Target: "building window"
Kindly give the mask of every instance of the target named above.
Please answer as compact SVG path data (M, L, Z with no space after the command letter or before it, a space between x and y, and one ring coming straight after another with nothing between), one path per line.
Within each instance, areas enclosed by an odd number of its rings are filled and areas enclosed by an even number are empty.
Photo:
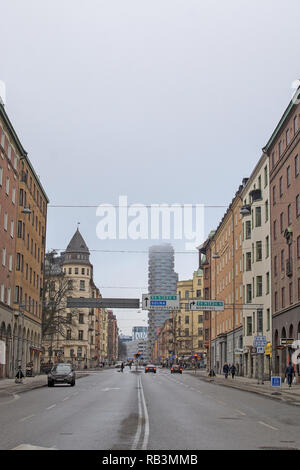
M277 260L277 256L275 256L274 259L274 275L277 276L278 271Z
M189 324L189 316L185 316L185 324Z
M75 267L75 274L78 274L78 269L79 268Z
M300 234L297 238L297 257L300 258Z
M281 270L283 273L285 268L284 263L284 249L282 249L281 252Z
M251 271L251 252L247 252L246 255L246 271Z
M282 308L285 308L285 289L286 288L282 287L281 292L282 303L281 304Z
M85 314L81 313L79 315L79 323L82 324L84 323L84 315Z
M252 317L249 317L248 315L247 320L247 336L251 336L252 334Z
M246 232L246 239L251 239L251 221L246 221L246 226L245 224Z
M257 312L257 333L262 333L263 331L263 311L262 309L258 309Z
M198 315L198 323L203 323L203 315Z
M247 284L246 289L246 303L251 303L252 299L252 286L251 284Z
M266 165L264 168L264 187L266 187L268 183L268 169Z
M256 261L261 261L262 259L262 243L261 241L257 241L256 244Z
M279 180L279 194L281 198L283 194L283 177L281 176Z
M289 226L292 222L292 211L291 204L289 204L288 207L288 224Z
M269 219L269 214L268 199L265 203L265 221L266 223Z
M289 303L292 304L293 302L293 285L291 282L289 285Z
M203 328L198 328L198 336L203 336Z
M78 333L78 340L83 340L83 330L79 330Z
M277 221L276 219L273 223L273 235L275 241L277 238Z
M298 117L297 114L294 118L293 122L294 126L294 133L295 135L298 130Z
M283 211L280 215L280 228L281 234L284 230L284 215Z
M270 274L268 271L266 274L266 295L268 295L270 291Z
M260 227L261 225L261 207L256 207L255 213L256 223L256 227Z
M262 296L262 276L257 276L256 279L256 296L258 297Z
M296 197L296 215L297 217L300 216L300 197L298 194Z
M266 258L270 257L269 256L269 236L266 236L266 240L265 238L266 242L265 244L266 246Z
M287 186L289 187L291 183L291 175L290 166L288 166L287 169Z
M276 186L273 186L272 190L273 198L273 205L277 204L276 203Z
M299 158L297 154L295 157L295 176L296 178L299 174Z
M81 273L83 275L85 275L85 268L82 268Z
M290 132L288 128L286 131L286 146L288 146L290 142Z
M268 307L267 312L267 331L270 331L270 310Z

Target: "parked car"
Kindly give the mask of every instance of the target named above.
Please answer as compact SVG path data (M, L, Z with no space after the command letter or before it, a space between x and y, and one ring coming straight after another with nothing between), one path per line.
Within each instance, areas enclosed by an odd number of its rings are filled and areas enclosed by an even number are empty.
M170 370L172 374L173 373L178 373L182 374L183 368L181 366L177 365L173 365Z
M68 363L59 363L55 365L54 365L48 375L48 387L53 387L55 384L60 383L66 383L71 385L72 386L76 385L75 384L75 372L73 369L72 365Z
M148 364L145 368L145 373L150 372L156 373L156 366L152 364Z

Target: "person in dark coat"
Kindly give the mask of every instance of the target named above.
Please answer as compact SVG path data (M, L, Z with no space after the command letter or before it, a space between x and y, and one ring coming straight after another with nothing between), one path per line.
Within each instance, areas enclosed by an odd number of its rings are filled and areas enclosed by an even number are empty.
M227 379L229 372L229 367L227 363L225 363L223 367L223 373L225 374L225 378Z
M232 378L233 380L236 372L236 368L234 364L231 366L231 372Z
M295 377L295 371L293 366L291 362L289 362L289 364L286 369L285 373L285 377L287 377L289 387L291 387L293 376L294 375Z

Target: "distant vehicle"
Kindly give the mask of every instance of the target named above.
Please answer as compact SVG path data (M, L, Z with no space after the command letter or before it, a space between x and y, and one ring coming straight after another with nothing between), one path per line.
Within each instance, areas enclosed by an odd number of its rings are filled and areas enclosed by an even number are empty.
M145 373L150 372L156 373L156 366L152 364L147 364L149 365L146 365L145 369Z
M181 366L177 365L173 365L170 370L172 374L173 373L178 373L182 374L183 368Z
M71 364L67 363L59 363L55 365L54 365L48 375L48 387L52 387L57 383L65 383L69 384L72 386L76 385L75 384L75 373Z

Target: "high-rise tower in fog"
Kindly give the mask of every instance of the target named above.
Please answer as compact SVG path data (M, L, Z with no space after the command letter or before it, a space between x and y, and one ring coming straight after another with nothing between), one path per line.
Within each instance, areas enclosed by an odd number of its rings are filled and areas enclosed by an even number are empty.
M167 244L156 245L149 248L148 273L148 293L151 294L162 294L160 295L176 294L177 290L178 275L174 270L174 250L171 244ZM149 352L149 356L152 357L153 345L157 335L158 329L164 324L165 320L169 318L169 312L162 310L149 310L148 321L148 332Z

